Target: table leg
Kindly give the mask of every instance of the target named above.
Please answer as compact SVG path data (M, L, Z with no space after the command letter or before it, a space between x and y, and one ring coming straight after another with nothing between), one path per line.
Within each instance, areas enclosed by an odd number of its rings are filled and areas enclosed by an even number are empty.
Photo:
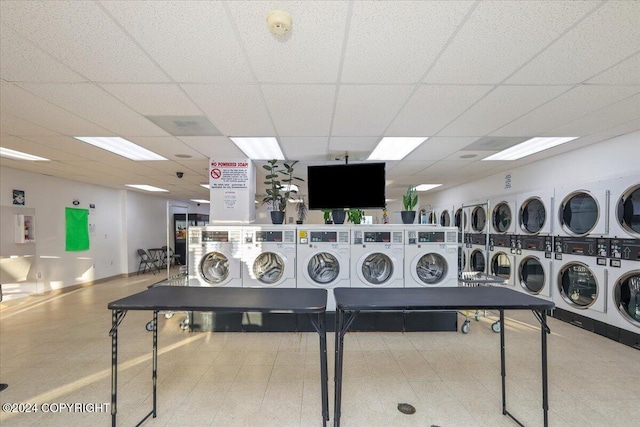
M327 347L326 330L326 312L318 313L317 321L311 313L309 316L312 324L319 335L320 345L320 355L321 377L322 411L323 426L326 427L326 423L329 419L328 387Z
M502 396L502 407L503 415L507 415L506 404L506 372L505 349L505 331L504 314L504 310L500 310L500 341L501 367L501 374Z
M548 411L549 407L548 402L548 387L547 364L547 333L549 333L547 324L546 323L546 312L542 311L540 312L541 322L541 331L542 375L542 388L543 400L544 426L547 427L548 425Z
M340 423L341 407L342 374L343 370L344 341L344 337L346 333L355 319L359 311L355 311L351 312L347 315L344 311L339 308L336 308L336 320L335 339L336 337L335 352L334 385L335 386L334 407L334 427L339 427Z
M158 315L158 311L153 311L153 349L152 368L153 398L153 418L156 418L157 414L157 337Z
M116 310L112 310L112 328L110 333L112 340L112 349L111 353L112 358L111 387L111 409L112 427L116 427L117 403L117 335L118 313Z

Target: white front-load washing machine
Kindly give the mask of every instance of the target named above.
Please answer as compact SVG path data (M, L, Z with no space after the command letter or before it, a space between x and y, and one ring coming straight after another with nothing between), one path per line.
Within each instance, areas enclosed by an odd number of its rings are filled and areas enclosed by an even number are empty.
M489 269L488 274L504 279L506 285L515 288L516 280L516 271L517 269L515 251L515 236L510 234L490 234L489 239Z
M297 230L297 288L319 288L328 290L327 311L336 311L335 298L332 289L338 287L350 287L350 256L351 252L350 235L350 227L343 225L298 225Z
M351 228L352 243L351 252L351 287L394 287L399 288L404 287L404 226L382 225L356 225Z
M243 287L267 287L296 288L296 229L294 225L262 225L260 226L247 226L243 228L242 264L243 274Z
M615 326L640 335L640 239L609 239L609 277L611 285L611 297L609 301L609 321Z
M553 272L553 240L552 236L532 235L518 235L516 239L517 254L516 256L517 282L519 290L551 301L553 289L552 280L554 279Z
M233 225L227 226L212 226L188 227L188 251L189 257L188 268L189 286L201 286L218 287L222 286L233 287L242 287L241 250L241 228Z
M527 192L516 195L516 202L518 213L518 233L529 235L547 235L553 233L554 199L554 189L542 189L540 190Z
M595 182L587 184L557 188L555 194L556 213L555 218L554 235L563 236L608 236L609 228L610 198L610 190L606 182Z
M628 238L640 239L640 175L633 175L631 176L623 177L610 181L611 195L611 213L609 217L609 222L610 228L609 235L613 238Z
M405 272L404 287L425 287L458 286L458 256L457 231L456 227L408 226L405 230L405 246L404 250Z
M588 237L555 237L553 243L555 248L554 259L554 273L556 280L556 288L551 294L556 307L602 322L607 322L608 276L607 265L607 252L608 239Z

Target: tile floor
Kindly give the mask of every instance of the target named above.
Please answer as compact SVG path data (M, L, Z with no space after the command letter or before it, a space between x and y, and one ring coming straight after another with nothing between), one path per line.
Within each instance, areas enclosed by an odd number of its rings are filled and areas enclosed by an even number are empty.
M158 418L145 421L144 426L321 426L318 338L316 333L187 333L178 327L183 316L177 313L172 319L159 318ZM516 426L514 422L501 414L499 336L490 330L491 318L473 322L468 335L457 332L419 333L350 333L346 336L342 426L402 426ZM55 295L34 296L3 306L0 312L0 382L10 384L0 395L1 403L49 403L55 410L58 403L102 404L110 402L110 314L106 303L142 290L160 278L147 273ZM623 426L638 425L640 351L551 318L549 344L550 426ZM540 371L539 328L530 312L506 312L508 409L527 426L542 426ZM151 334L144 329L150 313L129 312L119 329L119 386L118 425L133 426L151 409ZM109 426L110 411L89 413L46 412L33 413L0 413L1 426ZM329 340L330 411L333 411L333 334ZM397 410L398 402L413 404L417 413L406 416Z

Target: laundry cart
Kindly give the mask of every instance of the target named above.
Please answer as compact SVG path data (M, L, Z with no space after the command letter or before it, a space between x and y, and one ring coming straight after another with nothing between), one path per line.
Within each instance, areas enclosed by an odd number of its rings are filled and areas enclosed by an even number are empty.
M148 286L149 290L151 288L162 286L188 286L188 272L186 266L181 266L179 274L172 276ZM183 330L187 330L189 327L189 318L188 313L184 313L188 315L180 322L180 328ZM172 311L165 311L160 313L163 314L166 319L172 318L176 313ZM153 319L146 324L146 331L153 331L154 327Z
M460 272L458 282L460 286L472 287L481 286L499 286L508 284L508 279L501 277L490 275L482 272L468 271ZM464 314L465 319L461 327L461 332L467 334L470 329L470 323L469 316L470 310L466 310L461 314ZM477 322L481 317L487 317L487 313L486 310L475 310L474 317ZM501 329L501 324L499 320L493 323L491 327L494 332L499 333Z

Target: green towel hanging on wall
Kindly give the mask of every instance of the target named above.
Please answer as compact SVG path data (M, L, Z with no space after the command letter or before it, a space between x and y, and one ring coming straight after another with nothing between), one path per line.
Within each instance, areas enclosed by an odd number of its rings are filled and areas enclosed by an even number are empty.
M88 218L89 212L87 209L65 208L66 228L66 251L80 251L89 250L89 239Z

